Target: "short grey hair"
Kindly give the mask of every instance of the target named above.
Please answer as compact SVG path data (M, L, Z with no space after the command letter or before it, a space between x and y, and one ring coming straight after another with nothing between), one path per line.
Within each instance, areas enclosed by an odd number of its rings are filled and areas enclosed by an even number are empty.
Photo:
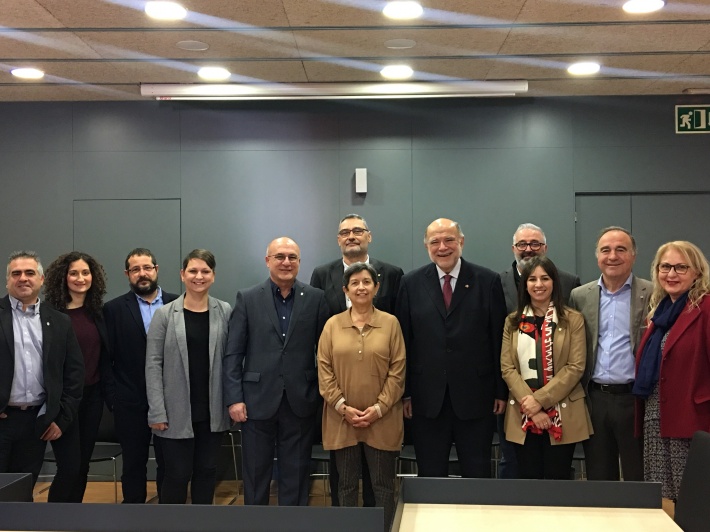
M542 243L546 245L546 237L544 231L538 226L534 224L530 223L521 223L517 228L514 233L513 238L513 244L517 243L516 242L515 235L522 230L526 229L540 232L542 235Z
M15 260L24 258L27 259L32 259L36 261L38 274L41 276L44 276L44 272L39 255L35 251L27 250L20 250L18 251L14 251L9 255L8 260L6 278L10 278L10 263Z
M361 215L353 213L345 215L341 220L340 219L339 225L343 223L345 220L352 219L357 219L363 222L365 229L369 230L369 227L366 221Z

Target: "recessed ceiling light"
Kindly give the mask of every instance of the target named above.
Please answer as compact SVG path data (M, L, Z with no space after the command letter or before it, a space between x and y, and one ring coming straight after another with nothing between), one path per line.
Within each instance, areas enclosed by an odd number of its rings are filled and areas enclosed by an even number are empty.
M387 79L394 79L398 80L410 78L413 74L412 68L406 65L388 65L383 68L380 72L383 77Z
M387 3L383 9L383 14L390 18L402 20L418 18L422 15L423 9L419 3L414 1L395 0Z
M176 46L181 49L191 51L204 51L209 49L209 45L203 42L194 40L186 40L182 41L176 42Z
M416 45L416 41L409 39L392 39L384 42L385 47L391 49L408 49L412 48Z
M227 69L220 67L201 67L198 72L198 76L205 80L212 81L222 81L227 79L232 75Z
M628 0L623 6L623 10L628 13L637 14L650 13L662 9L666 3L662 0Z
M150 1L146 3L144 10L147 15L153 18L161 20L179 20L185 18L187 14L187 10L177 3L168 1Z
M577 75L591 75L597 73L600 69L600 64L593 62L579 62L570 65L567 70L570 74Z
M11 74L19 78L26 79L40 79L44 77L45 73L39 69L31 68L16 68L11 70Z

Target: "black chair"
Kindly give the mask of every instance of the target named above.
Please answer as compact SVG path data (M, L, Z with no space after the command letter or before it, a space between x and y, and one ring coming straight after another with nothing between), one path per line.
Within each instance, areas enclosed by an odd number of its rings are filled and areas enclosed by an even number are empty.
M310 475L311 478L322 478L323 482L323 497L324 501L323 505L327 506L327 501L329 478L330 452L325 450L324 449L322 444L314 444L312 447L311 460L313 464L312 471Z
M123 453L116 437L113 414L104 406L104 408L95 446L90 460L90 464L104 462L112 462L112 475L98 474L89 474L89 478L95 477L104 478L112 478L114 485L114 502L118 504L117 467L118 457ZM44 458L46 462L56 463L56 456L49 446Z
M238 460L241 460L241 423L236 423L226 433L229 440L233 464L234 470L234 476L236 484L236 496L227 505L231 505L237 502L241 493L241 489L239 475Z
M710 529L710 506L707 499L707 494L710 487L710 433L699 431L694 434L691 444L687 461L683 475L675 510L675 522L686 532L705 532Z

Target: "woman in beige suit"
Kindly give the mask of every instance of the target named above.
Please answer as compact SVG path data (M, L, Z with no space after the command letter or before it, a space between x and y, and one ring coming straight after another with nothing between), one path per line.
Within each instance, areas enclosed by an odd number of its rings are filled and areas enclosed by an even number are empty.
M372 482L376 505L385 509L385 530L389 530L394 513L394 489L395 461L402 444L403 434L403 414L401 398L404 390L405 368L405 347L399 323L395 317L374 307L373 301L378 288L378 275L373 267L364 263L355 263L346 269L343 278L343 289L351 304L351 308L330 318L324 328L318 345L318 371L320 392L325 401L322 421L323 445L326 450L334 450L339 476L338 490L341 506L358 506L358 482L361 469L362 446Z
M504 332L501 359L502 373L510 391L505 420L506 439L515 444L520 478L545 479L569 479L575 444L589 438L593 431L584 398L585 394L580 382L586 363L586 345L584 321L580 313L564 305L561 293L557 268L546 256L530 258L522 271L517 310L508 316Z
M213 253L202 249L196 249L189 253L182 263L181 278L185 286L185 293L174 301L158 309L151 322L147 337L146 358L146 384L149 407L148 423L153 430L154 437L159 438L165 466L165 473L160 496L160 504L185 504L187 497L187 485L191 484L191 499L193 504L212 504L215 486L217 454L224 433L230 426L229 415L222 398L222 362L227 340L228 321L231 313L231 305L207 295L213 282L216 264Z

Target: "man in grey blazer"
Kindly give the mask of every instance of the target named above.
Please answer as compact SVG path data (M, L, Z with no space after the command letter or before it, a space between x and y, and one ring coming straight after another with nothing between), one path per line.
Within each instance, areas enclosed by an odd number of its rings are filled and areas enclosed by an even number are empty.
M518 291L520 283L520 273L526 262L532 257L547 254L548 248L545 235L541 228L531 223L524 223L519 225L514 234L512 248L515 260L510 269L500 273L508 313L516 311L518 302ZM514 448L505 438L503 416L498 416L498 429L502 456L499 467L499 478L518 479L517 464ZM572 290L581 284L578 276L558 269L559 277L564 301L568 301Z
M316 348L318 340L329 314L323 291L296 280L300 265L300 248L291 238L282 237L270 242L264 259L271 275L265 282L238 292L229 325L228 343L223 363L224 397L232 421L242 423L242 440L245 504L268 505L275 450L278 460L278 505L308 505L310 458L314 435L315 415L320 400L316 364Z
M331 316L347 310L351 305L343 290L343 276L346 267L357 262L365 262L374 267L378 275L379 287L373 303L379 310L394 314L396 296L403 273L401 268L375 259L369 256L368 251L369 244L372 240L372 234L364 218L357 214L348 214L340 221L337 237L342 256L338 259L314 269L310 282L311 286L324 290ZM375 507L375 499L366 460L362 459L363 507ZM329 478L331 489L331 506L340 506L337 486L339 478L336 464L335 453L330 451Z
M624 480L643 481L643 456L642 439L634 437L634 397L631 392L635 376L635 352L643 329L652 290L652 282L633 276L632 270L636 257L636 243L630 232L620 227L607 227L601 231L595 248L601 278L573 290L570 301L572 307L582 312L585 318L587 342L587 362L582 381L587 393L594 434L584 445L587 475L590 480L619 480L619 458L621 462Z

